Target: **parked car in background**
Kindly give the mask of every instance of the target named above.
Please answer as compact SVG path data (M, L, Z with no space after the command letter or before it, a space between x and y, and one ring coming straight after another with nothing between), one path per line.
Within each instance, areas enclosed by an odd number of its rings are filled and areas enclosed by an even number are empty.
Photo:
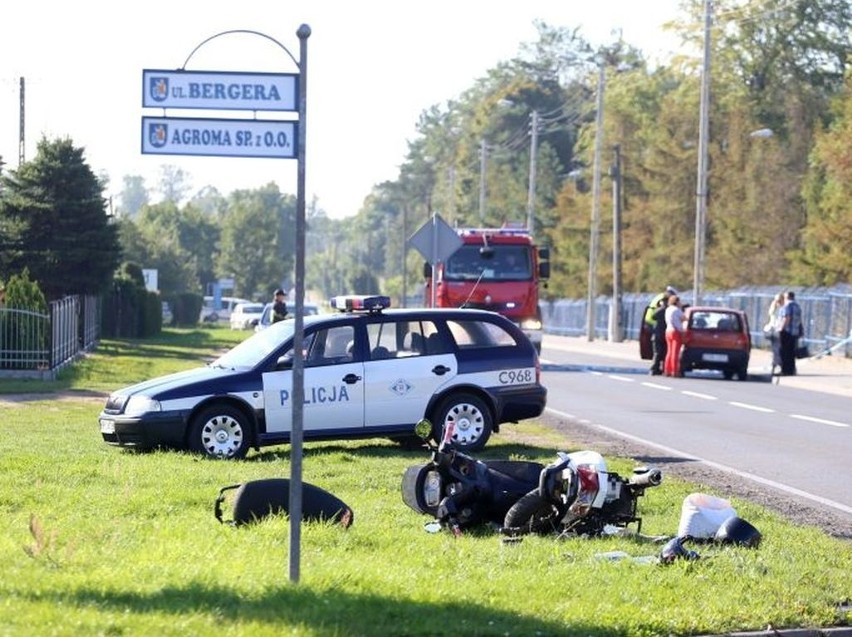
M226 296L220 298L219 308L215 306L214 300L214 296L204 296L202 309L199 318L199 322L204 322L215 323L219 321L229 321L230 316L237 304L242 303L252 303L248 299Z
M684 373L698 369L720 370L725 379L731 380L735 375L742 381L746 381L751 348L751 340L748 319L746 313L736 309L721 307L689 307L686 312L687 322L683 337L683 346L681 356L681 368Z
M255 326L255 331L260 331L272 324L272 303L267 303L263 309L261 316ZM319 314L319 308L317 304L311 303L304 303L303 316L310 316ZM294 316L295 304L288 304L288 318L292 318Z
M264 309L264 303L238 303L234 308L230 316L230 328L233 330L241 330L250 329L257 325L259 319Z

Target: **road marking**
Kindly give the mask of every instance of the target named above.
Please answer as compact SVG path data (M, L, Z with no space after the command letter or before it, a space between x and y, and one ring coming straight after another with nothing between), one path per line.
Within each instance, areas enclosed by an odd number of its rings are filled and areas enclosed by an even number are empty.
M634 379L612 374L610 374L609 377L611 379L623 382L634 382Z
M671 391L672 387L655 383L645 381L641 383L643 386L655 389L663 390L667 391Z
M684 395L698 398L706 400L717 400L718 398L714 396L706 394L690 391L685 391L680 392Z
M795 414L791 414L791 418L803 420L816 423L829 425L836 427L847 428L851 425L845 423L819 418L802 415Z
M760 406L737 402L735 401L730 401L729 403L730 405L754 411L765 413L775 413L774 409L762 407Z
M628 434L622 431L597 424L592 425L605 432L640 443L659 450L669 455L678 456L691 461L700 462L710 467L760 483L771 487L821 504L844 512L852 515L852 507L803 491L799 489L746 472L687 453L674 448L658 444L642 438ZM561 417L568 417L566 413L547 407L546 411Z

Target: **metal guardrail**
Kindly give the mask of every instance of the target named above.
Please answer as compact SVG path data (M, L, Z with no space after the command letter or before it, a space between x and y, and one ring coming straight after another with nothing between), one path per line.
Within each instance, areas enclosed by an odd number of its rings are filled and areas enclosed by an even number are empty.
M76 359L85 352L94 348L100 335L100 300L93 296L69 296L50 303L47 313L40 313L24 308L0 307L0 377L54 379L59 370Z
M701 305L732 307L744 311L748 317L754 347L769 348L770 344L761 329L767 321L769 305L776 294L787 289L795 291L797 300L802 307L805 330L805 341L809 346L813 356L836 355L852 357L852 286L845 285L831 288L804 288L752 287L704 293ZM587 301L583 299L560 299L541 303L545 333L573 336L587 335ZM623 295L621 302L622 310L621 323L623 340L637 340L646 307L657 293L633 293ZM609 333L612 298L600 296L595 301L595 313L594 338L614 340ZM681 298L688 302L692 297L691 290L681 292Z

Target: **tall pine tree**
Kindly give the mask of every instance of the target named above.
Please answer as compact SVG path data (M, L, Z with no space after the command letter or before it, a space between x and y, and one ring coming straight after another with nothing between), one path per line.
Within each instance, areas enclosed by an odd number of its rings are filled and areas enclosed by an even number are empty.
M121 256L116 228L110 223L101 183L83 159L83 149L74 147L70 139L48 140L42 137L34 159L3 175L0 193L0 243L4 248L0 256L0 276L9 277L27 269L50 301L68 294L95 294L101 292L111 280Z

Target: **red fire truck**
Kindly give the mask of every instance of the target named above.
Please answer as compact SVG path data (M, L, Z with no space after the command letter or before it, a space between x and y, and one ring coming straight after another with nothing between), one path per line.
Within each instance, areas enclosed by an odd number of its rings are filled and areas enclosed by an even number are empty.
M536 246L528 232L521 228L504 227L500 228L457 228L463 245L444 262L439 262L435 270L437 282L434 298L436 307L462 307L491 310L504 315L519 325L540 353L542 340L542 323L539 305L539 284L550 277L549 248ZM432 306L433 296L432 266L427 262L424 266L426 307Z

